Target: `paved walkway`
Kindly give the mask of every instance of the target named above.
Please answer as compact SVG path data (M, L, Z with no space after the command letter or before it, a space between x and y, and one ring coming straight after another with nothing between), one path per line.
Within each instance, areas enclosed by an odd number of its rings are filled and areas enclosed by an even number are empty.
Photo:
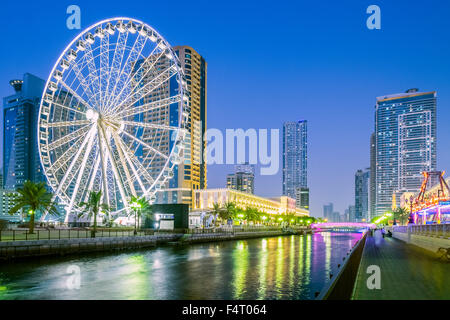
M387 237L383 239L381 234L378 230L373 236L368 236L354 290L352 299L361 300L389 300L430 299L434 300L439 299L450 299L450 262L439 261L432 253L413 245L411 245L396 239ZM380 267L381 277L381 289L368 289L366 283L371 274L366 273L367 267L371 265L376 265Z

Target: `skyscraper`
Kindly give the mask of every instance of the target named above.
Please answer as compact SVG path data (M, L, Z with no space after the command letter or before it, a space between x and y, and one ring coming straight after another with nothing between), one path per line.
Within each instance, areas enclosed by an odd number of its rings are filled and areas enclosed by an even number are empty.
M355 222L361 222L364 218L366 222L370 219L369 208L370 183L370 168L363 170L357 170L355 177L355 216L354 218Z
M304 209L309 210L309 188L301 187L297 187L296 190L296 207Z
M227 175L227 186L228 188L254 194L254 166L248 164L243 164L235 166L235 173Z
M372 133L370 139L370 179L369 202L369 217L367 218L371 219L377 215L375 215L376 201L376 137L375 133Z
M187 94L189 98L189 107L187 111L189 115L186 127L187 131L184 158L184 162L178 165L174 173L174 177L157 196L157 203L184 203L193 206L193 190L206 189L207 185L206 152L206 143L205 136L207 121L207 64L204 58L200 55L192 48L188 46L177 46L173 48L178 57L185 75L187 86Z
M14 94L3 98L3 184L5 189L12 190L22 186L26 180L37 181L43 181L45 180L40 162L37 137L37 119L39 110L40 100L45 83L45 81L33 75L27 73L23 75L23 80L11 80L10 83L15 90Z
M329 221L330 222L332 221L334 209L333 211L333 203L328 203L323 206L323 217Z
M307 120L301 120L296 122L285 122L283 126L283 194L292 198L296 198L296 188L307 188Z
M418 192L422 181L421 171L436 171L436 91L426 92L420 92L416 89L409 89L404 93L377 97L375 119L376 147L376 214L380 215L391 208L394 192L396 195L396 199L400 199L400 194L404 192Z

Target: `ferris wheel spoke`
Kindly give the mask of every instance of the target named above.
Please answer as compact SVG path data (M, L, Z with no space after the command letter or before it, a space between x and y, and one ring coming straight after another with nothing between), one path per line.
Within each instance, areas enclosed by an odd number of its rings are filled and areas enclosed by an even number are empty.
M124 118L138 114L147 112L152 110L171 105L171 104L178 103L182 100L180 94L176 95L168 98L165 98L160 100L147 103L134 107L130 106L127 108L118 112L117 115Z
M148 172L143 166L130 149L125 145L120 137L116 133L115 138L116 144L121 148L126 159L129 165L132 170L135 177L144 193L145 194L149 191L145 187L141 177L145 178L150 185L154 184L154 180Z
M145 147L149 149L153 152L159 155L167 160L169 157L153 147L146 143L140 139L132 135L125 131L122 131L122 133L129 137L138 143Z
M88 84L79 67L77 62L74 60L72 63L72 69L75 74L75 75L82 87L85 95L88 97L88 100L92 100L95 98Z
M54 141L48 145L48 151L54 150L54 149L70 142L74 140L79 138L87 133L92 126L84 126L77 130L60 138L59 139Z
M81 139L78 139L53 163L51 167L48 168L49 172L51 172L55 174L71 159L80 146L82 141Z
M119 174L115 160L113 157L109 144L105 141L107 140L106 136L105 131L102 125L99 125L99 130L100 134L99 135L104 141L106 152L110 162L119 191L120 195L121 195L122 201L125 207L128 207L128 203L127 196L126 196L124 188L123 183Z
M118 75L119 75L122 63L124 53L128 36L128 32L119 32L118 40L115 46L112 64L107 83L106 96L105 98L106 104L108 104L109 101L114 94L113 87L116 83ZM107 105L105 105L102 106L102 111L106 111Z
M119 155L121 165L124 171L127 178L127 183L129 187L130 191L133 196L137 197L137 195L132 178L128 169L127 163L126 163L124 154L116 139L116 133L113 133L113 138L115 142L117 151Z
M74 204L74 202L77 196L79 187L80 187L81 180L85 172L86 165L88 160L88 158L92 150L94 139L95 141L95 131L93 131L93 133L88 137L89 141L87 145L86 150L84 154L80 168L77 171L77 177L72 196L70 200L69 207L69 212L71 212L71 210Z
M147 36L142 36L139 32L133 44L132 48L117 78L113 89L112 94L106 103L106 105L109 109L111 103L117 96L115 94L118 88L122 92L121 88L123 88L124 84L123 78L129 79L131 72L132 68L132 64L136 62L140 55L144 47L147 40Z
M116 112L122 105L127 104L128 106L132 106L144 97L151 93L158 88L169 81L171 77L177 74L175 66L171 66L163 71L157 76L137 90L136 92L130 95L120 103L118 105L115 109Z
M101 40L100 51L100 66L99 91L99 95L100 105L103 106L106 95L107 82L109 71L109 33L106 32Z
M101 95L100 86L101 88L100 77L100 72L97 72L97 70L94 59L92 47L89 43L87 43L86 48L85 54L86 58L86 63L88 67L89 74L88 75L89 80L89 84L92 85L95 98L96 99L97 107L99 109L100 105L99 95Z
M70 112L75 112L79 114L85 115L85 112L71 107L66 105L55 102L49 102L55 106L65 109Z
M43 127L51 128L55 128L73 126L82 126L90 124L92 122L89 120L76 120L72 121L62 121L50 123L43 125Z
M62 80L59 80L59 83L75 98L83 105L87 108L88 108L91 106L80 96L68 85Z
M93 190L93 186L96 178L100 163L100 156L98 152L95 159L95 162L92 173L89 179L87 186L85 198L85 203L88 199L89 195L89 191Z
M140 65L134 73L134 75L138 76L142 79L144 79L148 73L156 64L162 56L164 52L157 46L155 46L149 55ZM113 106L128 98L131 93L139 86L139 82L132 76L130 76L123 86L119 93L112 102L111 105ZM155 54L158 54L155 61L151 65L143 74L144 75L139 75L141 71L150 59L155 59ZM124 94L124 89L131 87L129 94L125 92L125 98L122 99L122 95ZM133 80L137 84L132 84ZM113 112L117 109L114 107Z
M174 126L164 125L152 123L145 122L127 121L122 121L122 123L129 126L138 127L155 129L168 130L175 130L173 131L179 130L179 127Z
M59 185L55 193L58 194L63 190L65 190L66 181L70 175L74 175L73 171L72 173L73 168L78 161L86 145L90 139L85 139L78 150L74 157L73 157L71 162L69 166L61 180L59 181ZM96 127L92 126L89 132L88 137L90 137L95 131L94 132L95 128Z
M106 146L104 146L100 132L100 128L98 125L98 132L99 132L98 136L99 146L99 150L102 168L102 178L103 196L105 200L106 198L106 204L111 208L111 204L109 196L109 190L107 178L107 159L104 153L105 151Z

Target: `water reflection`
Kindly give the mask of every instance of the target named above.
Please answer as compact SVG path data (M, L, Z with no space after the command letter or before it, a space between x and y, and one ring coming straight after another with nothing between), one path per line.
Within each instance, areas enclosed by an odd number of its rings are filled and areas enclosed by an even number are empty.
M329 232L311 235L264 238L195 245L183 247L161 247L157 249L123 253L118 255L90 255L81 257L45 259L0 265L0 299L313 299L315 291L320 291L329 279L329 272L334 273L347 252L360 237L360 233L333 233ZM81 286L79 290L69 290L66 285L68 277L67 268L74 264L81 268Z

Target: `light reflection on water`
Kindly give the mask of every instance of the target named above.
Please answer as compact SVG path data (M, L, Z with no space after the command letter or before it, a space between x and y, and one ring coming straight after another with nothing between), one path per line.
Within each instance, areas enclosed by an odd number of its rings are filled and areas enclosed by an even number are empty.
M361 237L361 233L341 233L325 232L312 235L276 237L233 241L177 247L161 247L154 249L116 254L90 255L80 257L43 259L24 262L4 263L0 266L0 299L245 299L314 299L314 292L321 290L329 279L329 273L334 273L342 259L357 240ZM68 290L66 283L70 276L67 272L67 267L74 264L81 268L81 286L79 290Z

